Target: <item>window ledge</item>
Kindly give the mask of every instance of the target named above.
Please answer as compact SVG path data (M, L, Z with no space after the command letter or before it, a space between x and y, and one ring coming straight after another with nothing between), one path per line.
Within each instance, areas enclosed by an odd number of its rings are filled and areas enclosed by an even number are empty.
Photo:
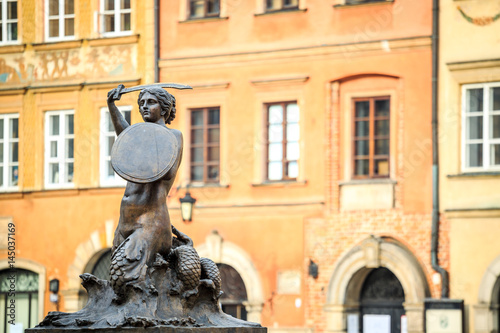
M100 188L125 188L126 186L126 184L112 184L114 183L108 184L104 183L104 184L101 183L99 187Z
M180 23L184 24L195 23L207 22L218 21L228 20L230 18L228 17L223 17L217 16L219 17L204 17L187 19L179 22Z
M480 177L496 177L500 176L500 171L489 171L491 172L485 171L481 171L483 172L463 172L465 173L447 175L446 177L449 178L461 178Z
M57 184L55 185L45 184L44 191L50 191L69 190L75 190L75 184L73 183L68 183L64 184Z
M388 178L385 178L381 179L357 179L346 181L342 181L338 182L339 186L350 185L359 185L380 184L397 184L397 181Z
M83 43L83 39L78 39L80 40L59 40L49 41L41 43L33 43L32 45L34 50L36 51L57 50L64 49L77 48L81 47L82 43Z
M211 183L190 183L189 186L189 188L229 188L229 184Z
M288 9L272 10L266 11L262 13L257 13L253 15L256 16L264 16L278 14L292 13L296 13L298 12L300 13L307 12L307 8L303 9L297 8L290 8L292 9Z
M346 8L362 6L367 6L378 5L383 4L392 3L395 1L393 0L381 0L383 1L369 2L364 3L342 4L337 4L332 6L335 8Z
M0 190L0 194L6 194L15 193L19 193L20 190L18 186L15 186L11 187L5 187L1 189Z
M113 45L132 44L137 43L139 39L140 34L129 34L127 35L103 35L99 38L92 39L88 39L88 44L91 46L104 46Z
M304 186L307 184L307 180L300 181L292 180L288 180L290 181L284 180L286 181L265 181L261 183L252 183L251 186L254 187L288 187L293 186L291 187L298 186Z
M4 44L0 45L0 54L13 53L21 53L25 51L26 45L27 44Z

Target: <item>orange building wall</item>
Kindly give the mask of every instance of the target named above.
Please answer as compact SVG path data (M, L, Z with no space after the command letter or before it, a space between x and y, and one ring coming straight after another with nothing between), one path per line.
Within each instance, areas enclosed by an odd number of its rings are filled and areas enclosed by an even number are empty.
M439 296L439 288L431 283L433 271L430 266L431 186L431 2L398 1L391 3L335 7L324 1L310 0L300 5L302 11L260 15L255 1L242 1L221 10L227 18L185 21L180 1L170 1L161 5L160 63L161 81L191 84L195 90L174 92L177 99L177 117L173 125L184 132L186 150L189 141L187 113L190 108L221 106L221 174L226 176L223 188L191 188L191 194L198 199L194 222L184 228L199 244L213 227L226 239L239 245L250 254L264 283L265 299L285 300L277 306L266 300L262 314L262 324L272 327L313 327L321 331L325 329L325 292L334 267L340 255L370 235L394 237L406 245L420 262L433 296ZM394 209L345 211L340 202L340 182L350 179L351 170L345 167L345 160L352 158L347 148L351 143L344 136L345 97L352 93L379 96L379 91L392 91L396 100L390 111L396 120L391 137L395 149L391 151L394 186ZM293 184L263 185L262 138L265 133L265 103L297 100L301 113L301 161L298 182ZM275 296L276 273L286 269L300 269L302 273L302 294L288 299ZM189 182L188 153L185 149L183 166L177 179L181 184ZM307 275L309 257L319 264L320 277L315 281ZM441 241L440 263L448 268L447 237L443 235ZM341 103L332 106L332 82L339 82ZM268 214L275 206L290 214L282 219ZM293 300L297 296L303 300L300 312L294 312ZM298 206L293 210L279 205L293 205L305 204L303 212ZM260 205L248 210L235 206ZM303 246L294 241L303 238ZM440 228L446 233L447 223Z

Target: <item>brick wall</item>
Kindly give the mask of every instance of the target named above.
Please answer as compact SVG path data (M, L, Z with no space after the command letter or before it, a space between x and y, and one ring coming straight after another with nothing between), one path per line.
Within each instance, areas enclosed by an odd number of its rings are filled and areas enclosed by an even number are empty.
M418 260L425 274L432 297L440 298L440 285L433 285L432 280L433 271L430 260L431 224L431 214L404 214L401 210L395 209L393 210L363 211L337 213L325 218L310 219L305 222L305 257L313 259L319 265L319 277L315 280L309 276L306 280L306 294L308 298L306 304L306 311L307 325L313 325L316 330L324 331L326 323L323 307L326 303L328 286L335 267L340 257L371 235L392 237L406 246ZM449 242L448 238L449 222L443 219L440 224L439 264L449 271Z

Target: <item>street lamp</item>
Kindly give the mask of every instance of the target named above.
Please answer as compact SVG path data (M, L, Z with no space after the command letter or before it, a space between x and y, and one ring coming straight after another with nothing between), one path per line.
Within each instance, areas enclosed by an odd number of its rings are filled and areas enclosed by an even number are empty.
M51 302L55 303L56 307L56 310L59 311L59 299L58 295L59 289L59 280L57 279L53 279L49 281L49 289L50 293L49 298Z
M317 263L315 263L311 258L310 261L308 268L308 274L315 279L318 277L319 273L319 269Z
M192 221L192 217L193 207L196 200L195 198L191 197L189 190L187 190L185 195L184 197L179 199L181 208L181 215L184 222L190 222Z

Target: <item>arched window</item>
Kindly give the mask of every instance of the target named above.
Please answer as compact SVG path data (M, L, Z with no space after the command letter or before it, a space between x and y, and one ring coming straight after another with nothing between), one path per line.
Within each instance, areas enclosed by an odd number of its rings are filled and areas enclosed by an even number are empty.
M361 320L361 326L369 321L373 321L372 326L377 320L386 321L390 327L391 333L397 333L401 332L401 316L405 314L403 304L405 300L403 287L395 275L387 268L381 267L371 271L363 284L360 300ZM369 317L363 318L368 315Z
M38 324L38 284L39 277L37 273L22 269L17 269L13 270L8 269L0 271L0 327L2 331L7 333L11 332L10 327L8 313L6 308L13 297L9 297L10 283L10 276L14 274L15 276L15 295L16 315L15 319L16 325L21 324L23 329L27 328L31 328Z
M231 266L224 264L217 264L220 271L222 282L222 289L223 293L220 299L221 309L226 313L238 319L247 320L247 312L244 304L247 300L247 292L243 280L237 271Z

